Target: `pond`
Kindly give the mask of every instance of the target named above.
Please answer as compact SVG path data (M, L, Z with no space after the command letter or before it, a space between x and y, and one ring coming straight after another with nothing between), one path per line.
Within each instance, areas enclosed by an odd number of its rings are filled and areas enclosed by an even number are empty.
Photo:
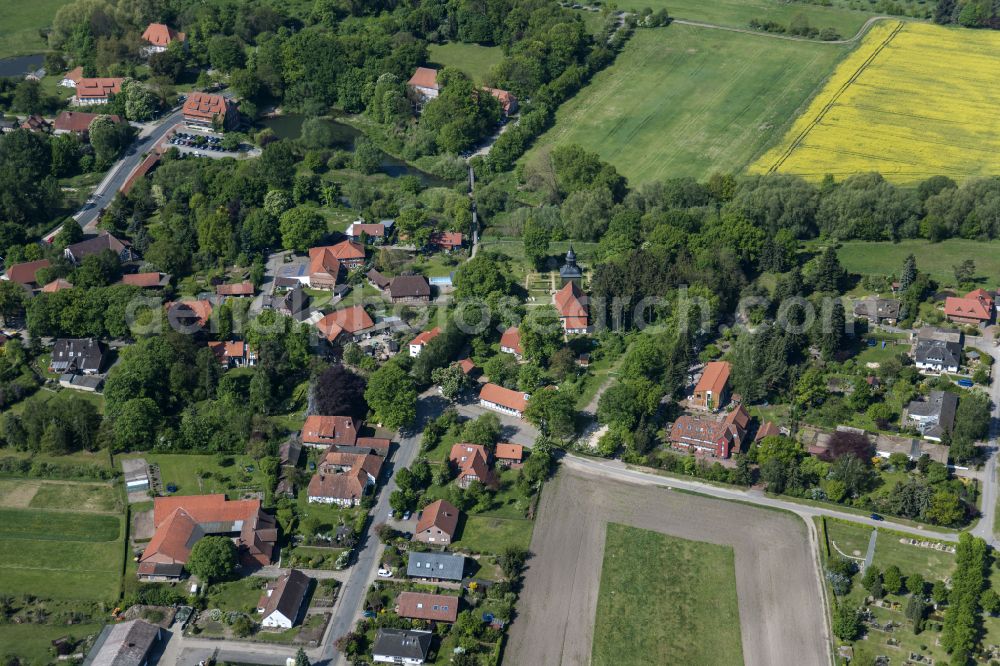
M0 59L0 77L12 77L21 76L42 67L45 59L43 54L35 54L33 55L19 56Z
M425 187L449 187L452 182L421 170L393 156L383 152L380 167L381 172L393 178L409 175L417 177ZM300 137L303 123L306 117L299 114L286 114L263 119L259 123L262 127L271 129L279 139L296 139ZM329 119L334 129L334 148L352 151L356 139L364 135L362 131L352 126L333 119Z

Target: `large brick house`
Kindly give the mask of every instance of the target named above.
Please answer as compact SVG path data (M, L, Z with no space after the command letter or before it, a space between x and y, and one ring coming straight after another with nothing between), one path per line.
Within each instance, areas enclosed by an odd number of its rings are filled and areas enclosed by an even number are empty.
M183 117L186 124L191 127L205 129L222 129L227 130L235 128L239 122L239 114L236 102L221 95L198 92L192 92L185 101L182 110Z
M336 310L316 322L316 327L329 343L343 344L361 339L373 329L375 325L371 318L361 305L357 305L350 307Z
M396 600L395 613L401 617L432 622L439 622L454 623L457 619L460 598L457 596L406 591L400 592Z
M149 55L166 51L169 46L172 42L186 42L186 37L185 33L177 31L164 24L158 23L150 23L144 32L141 38L148 44L144 48L144 52Z
M105 78L80 78L76 84L76 94L72 101L73 104L84 106L105 104L109 102L111 96L120 93L124 78Z
M695 388L689 403L691 407L712 411L718 410L728 402L728 381L731 369L730 363L723 361L714 361L706 364L703 372Z
M341 445L352 446L356 444L358 437L358 425L353 418L346 416L332 416L310 415L306 419L301 432L301 440L304 445L315 447L325 447L333 445Z
M138 578L148 580L175 580L180 578L195 543L204 536L212 535L230 536L237 546L242 566L257 567L270 564L278 535L274 517L262 511L260 499L228 501L223 493L210 495L158 497L154 499L153 518L155 533L139 559Z
M393 303L429 303L431 294L430 286L426 278L421 275L403 275L392 278L388 287L388 292L390 299Z
M317 471L309 482L307 495L309 503L323 503L349 507L358 505L366 492L377 482L384 459L378 455L359 453L349 453L338 451L328 451L318 466Z
M679 450L719 458L729 458L734 449L739 450L745 437L750 417L741 403L732 411L719 418L685 415L678 418L670 429L669 440L672 447Z
M137 256L130 245L118 239L110 233L103 231L97 235L67 246L63 252L65 259L79 266L86 257L99 254L107 250L113 252L122 263L134 260Z

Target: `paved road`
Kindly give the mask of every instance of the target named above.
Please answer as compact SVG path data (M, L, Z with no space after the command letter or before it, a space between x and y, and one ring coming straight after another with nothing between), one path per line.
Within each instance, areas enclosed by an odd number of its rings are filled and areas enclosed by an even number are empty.
M994 359L993 381L989 393L992 404L987 458L981 478L981 519L970 532L975 536L985 539L995 547L1000 546L993 532L998 495L997 482L997 459L1000 448L1000 377L997 376L1000 371L1000 347L995 346L984 337L966 337L966 344L991 355Z
M876 548L876 543L878 532L877 528L871 532L869 543L864 562L864 570L867 570L871 566Z
M722 499L746 502L793 512L809 522L814 517L824 516L842 519L874 527L881 527L913 535L942 541L957 542L958 537L955 531L940 532L885 520L877 521L865 516L814 505L801 504L766 495L760 491L721 487L686 479L661 476L653 473L630 468L618 460L591 459L567 453L562 459L562 464L585 471L598 472L604 475L646 484L695 491L702 494Z
M90 231L95 227L101 210L111 203L115 195L135 168L144 160L143 152L146 152L163 139L166 135L182 118L181 110L177 109L155 124L146 125L139 135L133 154L127 154L115 164L95 190L91 197L94 203L88 204L73 216L85 231Z
M350 569L351 575L341 589L332 619L323 638L321 649L312 657L313 663L330 664L342 664L346 662L334 646L334 640L349 632L361 617L365 595L376 574L383 547L370 528L358 546L356 563ZM448 403L438 395L434 386L420 396L417 405L417 418L408 435L399 437L399 445L389 471L392 476L382 489L372 515L370 526L386 522L389 518L390 509L388 498L397 488L394 475L395 470L410 466L417 457L422 432L425 424L443 412Z

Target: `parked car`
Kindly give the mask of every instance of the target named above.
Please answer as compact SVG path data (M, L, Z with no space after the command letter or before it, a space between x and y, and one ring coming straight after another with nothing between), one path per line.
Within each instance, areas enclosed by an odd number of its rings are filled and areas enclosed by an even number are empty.
M384 568L380 568L377 573L378 578L391 578L393 574L391 569Z
M411 518L411 512L409 511L405 511L402 518L405 522Z
M876 513L872 513L870 516L871 519L877 521L881 521L885 519L880 515Z

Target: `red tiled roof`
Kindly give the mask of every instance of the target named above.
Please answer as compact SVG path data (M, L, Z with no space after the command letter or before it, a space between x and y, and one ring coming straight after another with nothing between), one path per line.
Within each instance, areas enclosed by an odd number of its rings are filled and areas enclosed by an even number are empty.
M210 121L215 118L225 118L235 103L220 95L197 92L192 92L185 101L183 108L183 115L187 118Z
M165 276L161 273L157 272L146 272L144 273L129 274L122 277L122 283L133 286L145 288L152 287L158 287Z
M469 358L465 358L455 362L462 370L467 375L471 373L476 367L473 361Z
M246 296L253 295L255 291L253 283L247 280L233 284L224 284L216 286L216 293L219 295Z
M755 441L759 441L766 437L771 436L780 435L780 429L772 422L767 420L758 430L755 437Z
M206 344L212 351L215 356L221 360L233 358L245 358L246 354L246 343L242 341L211 341Z
M68 71L63 75L63 79L70 80L74 82L77 82L83 78L83 69L82 65Z
M963 297L947 297L945 303L945 316L950 317L987 321L991 319L994 302L993 298L986 290L978 289L967 294Z
M355 446L373 449L381 456L386 456L391 445L391 440L387 438L373 437L358 437L355 443Z
M371 318L361 305L356 305L351 307L337 310L325 316L316 323L316 327L330 341L334 341L343 330L351 334L373 327L374 323Z
M496 481L488 462L489 455L484 446L467 443L456 443L452 448L449 454L449 460L455 463L459 469L458 479L472 475L486 486L492 487L496 486Z
M45 293L50 293L73 288L73 284L63 278L57 278L44 286L41 291Z
M77 98L81 100L92 99L102 99L107 97L111 94L116 94L120 92L124 78L82 78L77 82L76 91Z
M372 479L378 479L384 458L376 455L348 453L329 451L318 467L317 473L312 477L308 486L308 496L346 500L359 500Z
M509 114L516 103L517 105L517 97L508 91L494 88L485 87L482 89L488 92L499 101L505 114Z
M36 277L37 271L51 266L49 260L44 259L11 265L6 272L7 278L12 281L27 285L37 282Z
M310 415L306 419L301 432L302 443L320 444L355 445L357 438L357 426L351 417L343 416L332 416Z
M340 263L334 254L332 247L318 247L309 249L309 263L308 272L310 276L317 275L326 275L336 280L340 269Z
M431 621L454 623L457 619L460 597L445 595L405 591L399 593L396 602L395 612L401 617Z
M361 260L365 259L365 251L362 245L352 240L345 240L329 247L334 257L340 261Z
M523 413L527 407L527 398L525 393L508 389L492 383L487 383L482 388L480 394L480 399L518 411Z
M433 527L438 529L447 534L450 538L454 536L460 515L459 510L450 503L444 500L438 500L425 507L415 529L415 535Z
M510 327L502 334L500 342L501 348L506 348L513 349L515 353L519 355L523 353L521 345L519 328L515 327Z
M100 114L70 111L62 111L55 119L53 123L53 127L55 131L62 131L80 133L87 132L92 121L97 118L107 115L110 119L116 123L122 122L122 118L117 115Z
M437 90L439 87L437 81L437 70L424 67L417 67L414 73L409 80L407 85Z
M458 232L436 232L430 236L430 243L443 249L451 249L462 246L463 240L463 234Z
M714 361L706 364L705 368L695 388L695 392L707 391L711 391L716 397L721 395L728 381L730 373L730 363L723 361Z
M205 326L209 321L212 315L213 307L211 302L203 299L187 299L176 302L167 303L168 312L174 313L177 316L183 317L190 316L196 317L200 326Z
M380 238L386 236L386 226L382 223L353 223L348 230L349 235L357 237L363 233L370 237L376 237Z
M508 443L499 443L496 445L495 456L498 459L509 460L519 462L523 459L523 446L518 444Z
M185 33L176 31L164 24L156 23L150 23L142 35L142 39L155 46L167 46L173 41L185 41L186 36Z
M436 327L428 331L424 331L420 333L407 344L412 345L422 345L426 344L431 340L438 336L441 332L440 327Z

